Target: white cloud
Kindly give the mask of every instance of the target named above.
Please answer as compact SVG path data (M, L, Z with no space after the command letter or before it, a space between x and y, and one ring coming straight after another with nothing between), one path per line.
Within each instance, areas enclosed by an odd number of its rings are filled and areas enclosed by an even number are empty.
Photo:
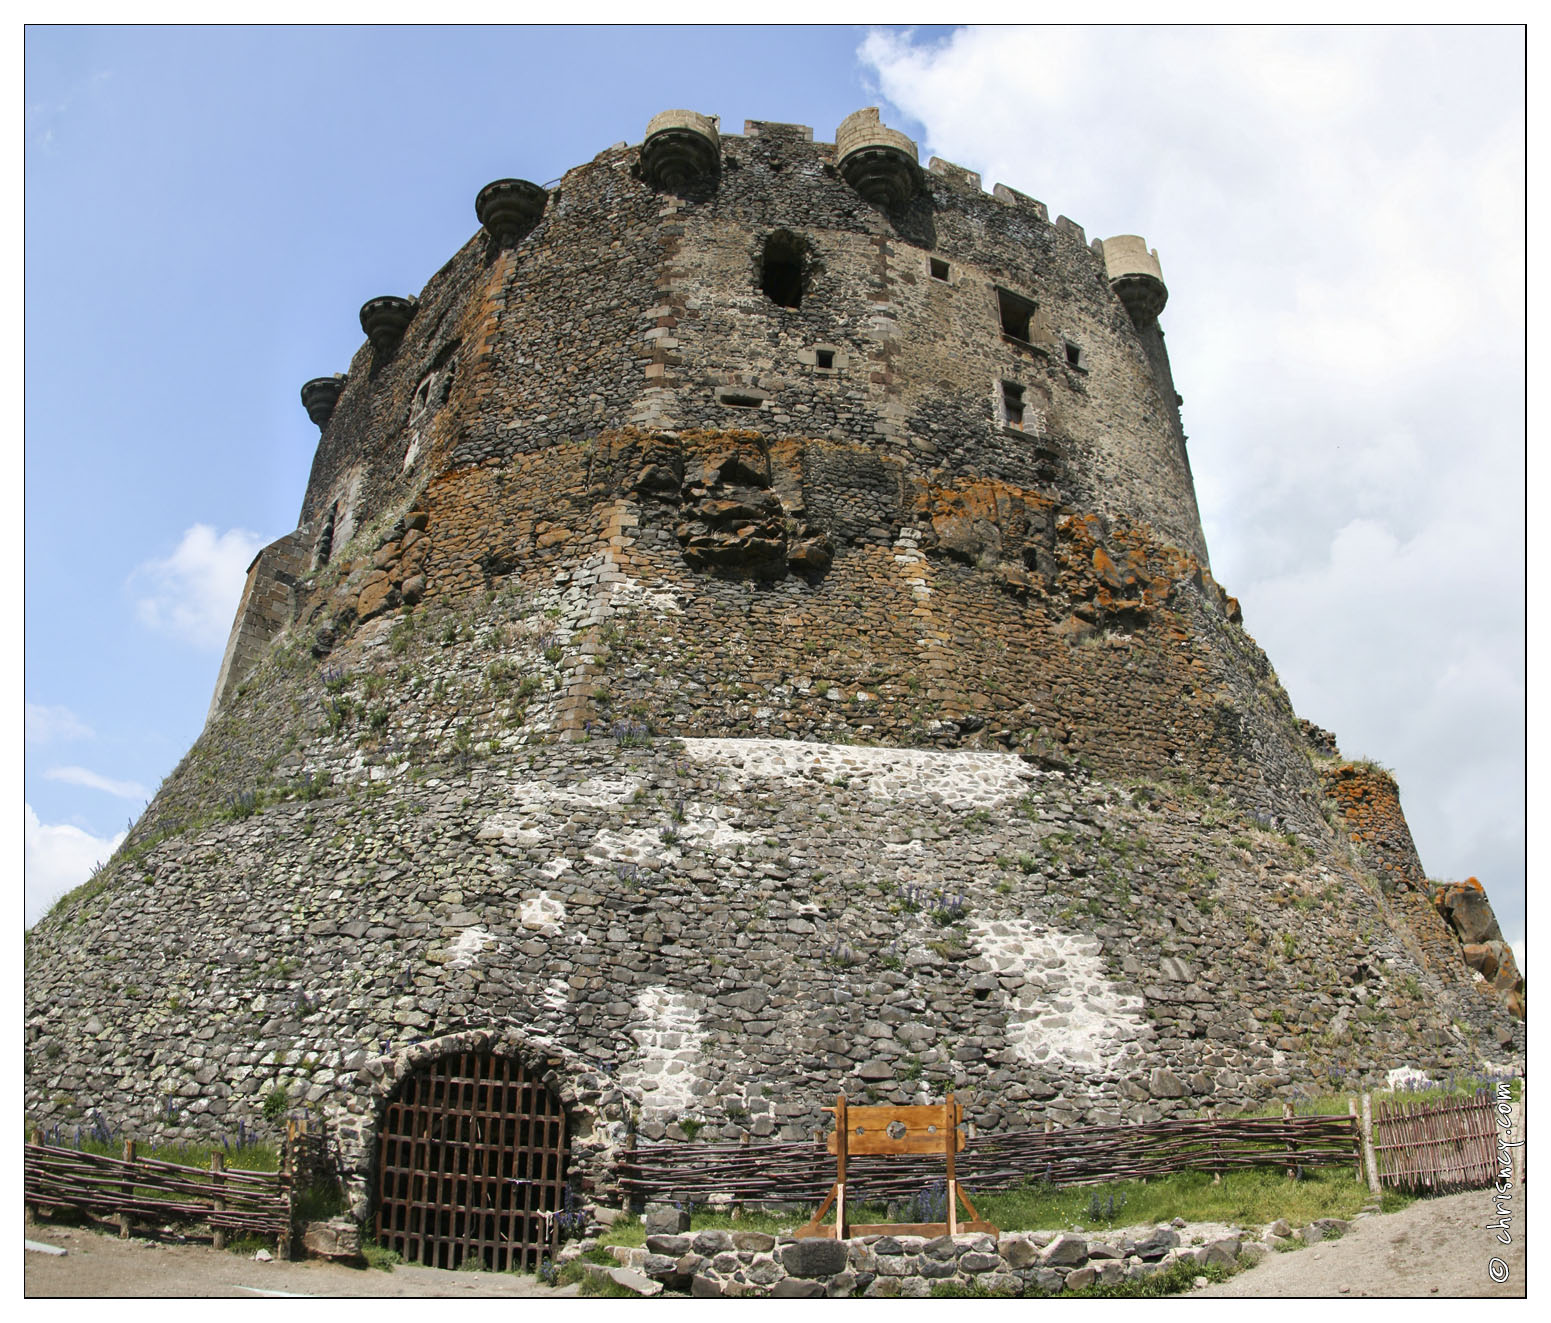
M95 864L105 863L127 834L122 832L108 838L97 837L70 824L44 825L28 803L25 807L25 924L29 927L45 914L59 897L89 879Z
M144 584L136 601L136 615L148 628L171 635L204 650L220 652L226 644L249 566L263 544L257 534L237 528L219 534L209 525L196 524L189 528L172 554L165 559L145 562L132 573L130 583Z
M921 147L1041 199L1098 237L1138 232L1158 251L1172 297L1164 316L1214 572L1243 602L1247 624L1280 672L1300 713L1334 730L1348 754L1366 754L1394 768L1424 864L1434 876L1480 876L1510 940L1524 933L1524 38L1521 29L1020 28L960 30L932 45L901 33L870 33L858 53L886 99L925 130Z
M144 786L136 782L110 779L88 769L77 766L62 766L48 769L43 775L47 779L98 790L123 799L147 801L152 793Z
M26 702L25 707L25 725L26 739L30 744L39 745L78 739L88 739L94 737L94 731L69 708L61 705L51 706Z

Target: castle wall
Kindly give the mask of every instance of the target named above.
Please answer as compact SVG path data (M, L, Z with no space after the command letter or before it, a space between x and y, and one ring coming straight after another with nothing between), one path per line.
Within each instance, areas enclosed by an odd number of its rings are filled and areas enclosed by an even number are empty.
M419 485L401 461L412 447L414 392L449 352L460 366L452 410L460 425L431 456L426 472L501 459L634 424L667 430L744 428L770 438L814 438L864 445L879 454L1039 488L1067 503L1149 524L1160 538L1206 561L1176 407L1156 329L1139 333L1107 285L1103 263L1075 225L1047 223L1040 208L983 193L951 166L922 174L922 191L905 214L887 219L834 172L834 148L767 124L752 136L724 135L722 175L682 195L655 191L633 174L638 149L613 149L564 177L536 228L509 251L478 235L427 285L403 343L386 363L363 347L322 438L302 516L313 522L330 503L338 474L353 457L369 456L363 524ZM779 230L805 245L807 270L800 307L782 308L760 289L765 240ZM1027 344L1002 333L996 288L1004 287L1038 304ZM1029 406L1026 431L1006 428L998 415L1000 381L1023 385ZM839 356L831 369L814 364L816 345ZM933 279L928 263L934 257L948 264L948 280Z
M311 801L291 800L209 820L117 861L116 883L29 939L27 1115L68 1126L92 1107L136 1135L216 1135L258 1125L268 1091L283 1084L294 1104L319 1106L365 1182L376 1112L392 1083L447 1035L485 1032L550 1059L597 1143L577 1159L590 1180L604 1180L612 1125L631 1115L645 1137L681 1134L680 1119L705 1120L704 1138L807 1137L836 1093L905 1103L952 1088L980 1129L1166 1116L1368 1077L1402 1065L1470 1069L1495 1048L1491 1005L1458 974L1427 968L1387 920L1383 897L1347 868L1255 823L1226 802L1150 787L1136 793L1041 770L1010 754L729 739L532 745L513 758L476 748L438 763L405 756L404 773ZM243 721L282 724L291 695L268 685ZM437 644L409 655L425 690L445 678ZM364 718L340 731L339 745L365 751L374 737ZM365 671L345 692L365 694Z
M1400 1066L1470 1070L1522 1045L1522 1027L1483 995L1427 900L1392 782L1316 769L1335 746L1295 718L1284 691L1208 567L1157 310L1165 293L1140 239L1096 252L1073 222L942 161L920 174L899 141L861 114L846 132L895 149L860 172L798 127L759 123L716 140L722 170L662 192L643 181L639 148L612 149L566 175L523 237L478 233L424 287L400 342L361 349L325 422L297 529L254 561L207 726L102 875L29 934L26 1014L28 1119L69 1126L94 1109L140 1137L213 1137L258 1125L272 1091L325 1112L359 1214L368 1207L377 1114L397 1079L449 1045L494 1044L546 1073L572 1110L580 1171L605 1196L610 1154L630 1124L646 1137L806 1137L836 1093L906 1104L953 1088L980 1129L1156 1118L1375 1079ZM707 158L709 120L670 116L682 154L646 174ZM861 196L914 188L887 214Z

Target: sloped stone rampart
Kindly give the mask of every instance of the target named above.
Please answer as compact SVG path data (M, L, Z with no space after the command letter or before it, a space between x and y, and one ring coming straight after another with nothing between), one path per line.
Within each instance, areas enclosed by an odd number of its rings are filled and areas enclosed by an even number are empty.
M954 1089L978 1128L1156 1119L1212 1105L1227 1107L1411 1063L1471 1070L1494 1048L1492 1007L1458 974L1423 967L1392 926L1383 894L1345 867L1256 824L1225 800L1114 786L1045 770L1009 753L924 752L878 779L876 756L852 746L798 745L804 773L748 741L525 745L441 767L393 755L319 798L275 803L196 824L117 861L114 883L33 931L28 949L28 1116L67 1125L93 1108L136 1133L211 1137L261 1125L263 1099L282 1084L295 1104L320 1106L368 1166L370 1122L388 1079L451 1035L483 1033L551 1058L556 1077L597 1081L575 1095L583 1133L621 1127L575 1159L589 1187L608 1188L607 1150L632 1118L646 1139L683 1136L691 1119L704 1139L811 1136L836 1094L907 1104ZM980 796L954 795L972 768ZM334 741L376 758L354 735ZM1441 1007L1460 1027L1438 1030Z

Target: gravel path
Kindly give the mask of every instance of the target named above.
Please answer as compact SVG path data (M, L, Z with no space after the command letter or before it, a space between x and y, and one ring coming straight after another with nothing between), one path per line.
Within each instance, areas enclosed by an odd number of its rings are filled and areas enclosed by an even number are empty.
M1525 1222L1522 1189L1516 1189L1509 1214L1512 1244L1504 1247L1486 1223L1498 1220L1491 1191L1476 1191L1418 1201L1397 1213L1358 1220L1344 1238L1296 1251L1272 1254L1257 1267L1221 1283L1192 1292L1196 1297L1283 1297L1360 1296L1383 1297L1521 1297L1525 1295ZM1494 1283L1488 1267L1494 1258L1507 1267L1506 1281Z

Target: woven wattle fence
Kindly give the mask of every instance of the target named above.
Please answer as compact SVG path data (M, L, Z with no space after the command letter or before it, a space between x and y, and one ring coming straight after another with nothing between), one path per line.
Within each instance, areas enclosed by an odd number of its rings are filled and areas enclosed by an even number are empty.
M956 1160L959 1181L977 1191L1005 1189L1030 1181L1046 1181L1059 1186L1092 1184L1194 1171L1218 1173L1253 1167L1305 1168L1348 1164L1361 1171L1361 1135L1354 1116L1178 1120L1143 1126L1080 1127L1044 1132L1029 1131L970 1138ZM834 1180L835 1160L820 1142L783 1142L759 1144L658 1144L639 1147L624 1156L619 1165L621 1188L632 1197L649 1200L809 1201L823 1198ZM847 1164L847 1193L860 1200L875 1201L912 1196L944 1174L940 1156L852 1157Z
M1415 1191L1447 1191L1489 1187L1498 1179L1496 1106L1490 1094L1482 1093L1469 1100L1448 1099L1425 1103L1379 1103L1374 1121L1374 1149L1381 1183Z
M228 1234L257 1234L287 1241L290 1230L290 1201L287 1177L282 1173L218 1169L208 1170L134 1157L131 1145L124 1160L35 1142L24 1146L24 1202L30 1207L48 1208L71 1207L99 1217L118 1218L126 1235L130 1218L159 1226L167 1222L192 1221L206 1225L221 1238Z

